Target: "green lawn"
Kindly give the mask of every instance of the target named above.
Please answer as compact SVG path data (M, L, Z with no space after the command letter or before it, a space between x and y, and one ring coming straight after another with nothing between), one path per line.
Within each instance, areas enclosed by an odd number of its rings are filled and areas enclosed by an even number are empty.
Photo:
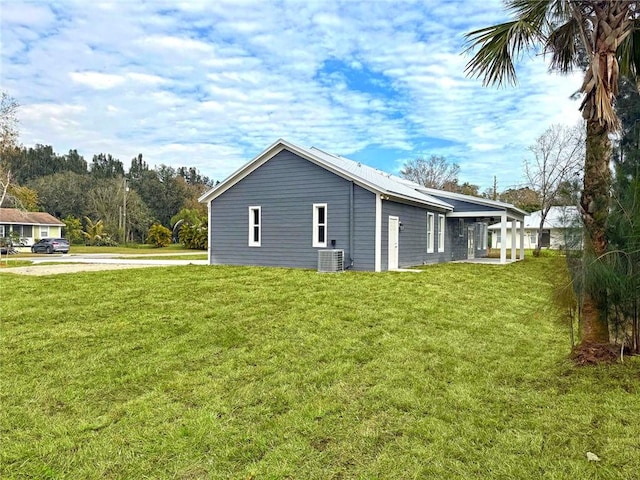
M539 258L504 266L460 264L435 265L421 273L366 273L320 274L303 270L195 266L80 273L37 278L0 273L0 315L2 319L0 384L0 478L113 479L163 478L178 479L328 479L332 478L555 479L638 479L640 470L640 358L627 359L623 365L575 368L566 359L570 347L567 329L552 303L552 281L562 281L559 259ZM597 454L601 462L587 462L587 451Z
M33 262L29 260L23 260L18 258L18 259L11 257L3 256L0 260L0 268L7 268L18 267L29 266L33 264Z

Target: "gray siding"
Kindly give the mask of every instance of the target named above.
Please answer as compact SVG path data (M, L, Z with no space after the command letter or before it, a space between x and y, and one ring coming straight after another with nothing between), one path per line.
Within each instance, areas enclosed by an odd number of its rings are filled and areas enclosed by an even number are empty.
M496 207L470 202L438 196L437 194L430 194L430 195L443 201L453 206L455 212L475 212L480 211L485 212L494 211L498 213L505 210L497 207Z
M450 253L449 260L463 260L468 258L468 242L469 226L474 227L474 258L487 257L487 249L486 245L480 245L483 247L478 251L477 246L483 242L484 237L481 231L480 224L474 219L449 218L447 221L447 236L449 240L449 244L448 248Z
M282 151L211 202L211 264L228 264L317 268L317 252L321 249L312 247L313 223L313 203L327 203L327 248L344 249L346 267L352 254L349 250L350 189L354 189L353 199L355 216L353 246L357 253L354 259L354 268L373 270L373 231L375 223L375 195L322 168L287 151ZM248 247L248 206L261 206L262 228L261 247ZM335 239L335 247L330 243Z
M356 185L354 187L354 207L355 213L354 232L355 230L354 242L353 269L358 270L375 271L375 211L376 195Z
M388 270L388 232L389 216L397 216L404 227L399 233L399 245L398 262L400 268L447 261L450 255L447 240L448 236L445 232L445 252L438 252L438 214L444 213L420 207L391 201L382 201L382 239L381 266L382 270ZM427 212L434 213L434 253L427 253Z

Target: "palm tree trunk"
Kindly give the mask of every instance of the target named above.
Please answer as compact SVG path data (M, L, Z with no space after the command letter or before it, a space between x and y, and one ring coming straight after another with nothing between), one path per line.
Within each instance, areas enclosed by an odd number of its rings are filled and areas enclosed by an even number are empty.
M608 136L607 128L595 120L587 120L586 155L584 173L584 184L581 200L581 205L584 227L584 262L591 262L605 253L607 249L606 229L610 198L611 173L609 168L612 151L611 143ZM584 293L582 311L583 315L582 324L582 343L609 343L609 333L606 308L606 289L588 288Z

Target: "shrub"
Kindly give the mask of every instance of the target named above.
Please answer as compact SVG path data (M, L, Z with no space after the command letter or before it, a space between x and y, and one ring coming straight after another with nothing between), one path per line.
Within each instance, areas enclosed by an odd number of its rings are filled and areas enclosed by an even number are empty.
M168 247L171 243L171 231L167 228L162 225L158 224L153 224L149 230L148 238L147 239L147 243L159 248L162 247Z
M191 225L193 224L184 223L180 229L179 234L179 241L188 249L197 249L206 250L208 241L208 229L207 224Z
M117 246L119 245L117 241L113 239L108 235L104 235L94 241L93 246Z

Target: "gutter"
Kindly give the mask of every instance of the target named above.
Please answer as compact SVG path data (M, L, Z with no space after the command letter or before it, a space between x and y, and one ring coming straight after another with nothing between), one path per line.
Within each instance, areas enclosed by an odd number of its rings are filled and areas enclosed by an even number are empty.
M350 181L349 200L349 252L350 256L349 261L350 261L349 268L353 267L354 261L353 256L354 258L354 191L355 185L353 181Z

